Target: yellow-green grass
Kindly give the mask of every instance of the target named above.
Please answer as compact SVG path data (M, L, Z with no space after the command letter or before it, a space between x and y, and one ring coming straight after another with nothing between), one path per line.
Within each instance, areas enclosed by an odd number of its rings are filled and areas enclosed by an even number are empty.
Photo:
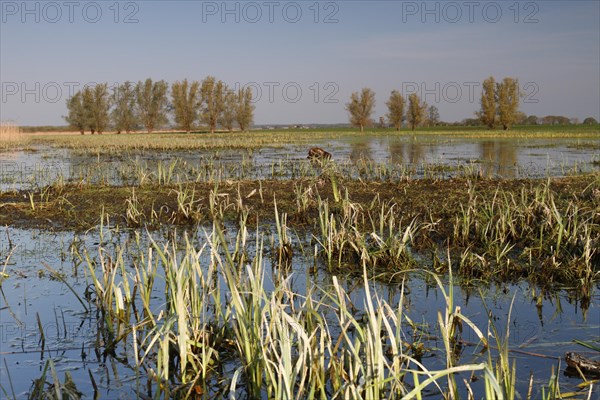
M564 126L549 126L517 127L511 130L490 130L480 127L449 127L421 128L414 132L404 129L400 130L373 128L363 132L347 128L283 129L279 130L254 130L250 132L230 132L206 133L202 132L184 133L171 132L123 134L83 135L57 135L47 134L36 136L35 141L39 143L94 152L107 152L125 150L163 150L238 149L244 148L253 149L264 147L279 147L287 145L302 145L311 146L327 140L350 140L368 136L384 136L395 135L407 137L422 136L429 138L529 138L549 138L600 139L600 125L568 125Z
M250 226L258 228L259 222L275 225L279 242L277 252L283 265L293 252L287 227L311 233L330 272L342 271L348 275L364 264L384 279L395 279L401 272L419 265L413 251L427 258L438 272L446 269L437 256L437 250L448 246L457 262L459 275L467 281L513 281L525 278L538 283L579 285L582 294L589 298L591 285L599 280L597 243L600 238L598 212L600 197L598 173L551 179L505 180L466 177L449 180L430 180L387 182L349 180L331 171L318 177L284 180L166 183L124 187L70 183L58 183L38 191L0 193L0 225L43 228L84 230L99 225L101 213L113 224L130 228L145 227L155 229L166 226L209 224L215 220L232 222L243 220Z
M18 145L25 143L29 137L23 133L22 129L11 121L2 121L0 124L0 150L9 148Z

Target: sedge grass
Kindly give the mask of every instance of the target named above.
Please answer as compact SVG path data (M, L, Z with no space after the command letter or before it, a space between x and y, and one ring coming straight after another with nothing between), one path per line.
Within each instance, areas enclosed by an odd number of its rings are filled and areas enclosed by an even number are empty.
M244 221L240 221L241 228L234 239L227 236L218 222L198 240L186 237L182 247L170 241L161 243L152 238L131 267L125 268L123 249L115 248L113 254L101 248L97 264L87 255L88 270L96 291L96 307L108 332L102 335L106 346L121 347L127 353L133 353L130 359L137 371L147 370L152 389L158 397L190 398L197 396L208 398L218 393L255 398L293 399L390 398L420 398L433 395L455 398L473 390L468 382L461 388L462 374L479 374L484 381L482 389L488 398L510 398L517 397L514 364L510 365L507 336L502 339L492 326L487 337L460 309L454 298L452 275L446 284L436 274L430 273L445 301L445 309L439 311L437 328L444 345L437 356L446 360L444 369L431 369L405 351L418 346L411 332L415 325L408 315L403 294L396 302L385 301L373 290L366 258L362 260L363 311L357 314L350 302L348 293L333 275L331 287L308 286L306 294L294 292L289 276L269 282L264 253L264 236L257 231L252 251L248 251ZM470 329L477 338L482 349L490 354L488 340L496 340L500 361L496 363L491 355L478 362L462 363L457 353L465 329ZM236 256L240 251L248 255L243 257Z

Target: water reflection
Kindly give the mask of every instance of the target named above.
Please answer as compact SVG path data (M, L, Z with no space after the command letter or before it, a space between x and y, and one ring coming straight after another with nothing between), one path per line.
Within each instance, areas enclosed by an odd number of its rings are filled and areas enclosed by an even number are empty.
M413 164L419 163L424 161L425 159L425 146L422 144L417 142L413 142L409 144L408 148L408 152L409 162Z
M169 173L175 180L252 179L296 177L299 163L306 160L306 146L290 144L282 147L266 147L254 150L213 150L193 151L181 150L165 152L145 151L117 154L90 154L83 151L73 151L66 149L56 149L41 145L36 146L34 151L22 150L0 154L0 191L13 190L29 190L45 186L57 181L66 182L70 181L116 185L131 185L157 178L160 170ZM377 163L448 167L446 177L451 177L457 166L467 163L480 162L481 172L488 176L500 176L506 178L525 177L530 178L565 175L571 171L584 172L599 169L593 162L598 158L597 145L593 144L581 146L576 139L471 139L467 138L393 135L372 136L364 135L357 137L341 137L328 141L326 147L331 149L336 163L356 165L362 161ZM417 171L415 178L421 177Z
M392 163L402 164L403 163L418 164L426 161L426 152L428 145L415 141L409 143L395 142L391 142L388 147L389 151L389 158ZM435 150L435 146L429 150Z
M355 163L361 160L373 160L373 157L371 153L370 144L371 140L367 137L363 138L350 142L350 153L349 157L352 162Z
M404 153L406 144L401 142L394 142L389 143L389 159L391 163L396 164L401 164L405 162L405 157Z
M489 140L480 142L480 158L483 163L483 173L487 176L491 176L498 175L507 178L513 178L516 176L517 158L517 146L505 141L494 141Z

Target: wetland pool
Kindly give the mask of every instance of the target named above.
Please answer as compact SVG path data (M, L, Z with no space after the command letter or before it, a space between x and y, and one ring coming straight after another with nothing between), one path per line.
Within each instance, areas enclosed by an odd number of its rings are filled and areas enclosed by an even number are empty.
M376 179L381 177L391 179L408 176L414 178L430 176L446 178L468 171L486 176L508 178L535 178L598 170L600 159L600 140L566 139L492 139L432 138L428 136L386 136L339 138L326 141L318 139L313 143L331 152L340 169L353 176ZM179 180L294 178L309 173L300 161L306 161L307 146L291 144L255 149L191 150L104 152L95 154L92 150L57 148L44 145L34 145L25 150L0 153L0 190L28 190L45 186L57 181L72 182L81 181L114 185L136 185L149 176L155 178L159 171L173 169Z
M52 367L62 383L68 371L77 390L87 398L127 399L153 397L157 392L155 354L150 354L142 367L136 366L137 346L147 345L152 336L141 323L137 335L128 328L119 332L125 338L109 345L103 314L95 308L94 273L101 266L121 259L123 268L116 276L115 285L126 291L121 272L134 281L139 268L157 265L156 281L149 296L152 313L158 318L167 312L165 272L159 268L166 262L155 255L163 245L173 249L177 260L184 260L190 245L196 250L201 271L210 271L224 255L221 247L211 248L215 233L210 224L186 228L166 226L151 232L143 228L125 228L107 225L85 231L26 229L10 226L0 227L0 398L27 398L33 390L34 381L44 375L47 382L53 382ZM454 289L454 305L487 336L495 327L502 338L509 329L508 345L510 359L516 362L516 390L524 399L533 376L532 398L539 398L555 372L563 392L577 391L582 379L565 371L564 353L574 351L598 361L600 353L580 345L575 340L600 347L600 283L594 283L589 301L582 302L574 287L540 288L525 280L507 283L469 284L440 274L443 289L426 273L414 271L395 282L369 281L367 293L361 277L329 272L323 257L318 256L314 231L294 229L290 239L294 249L293 263L285 270L277 266L276 255L277 230L274 222L265 221L256 231L247 233L247 262L260 255L265 292L273 292L283 280L299 300L311 294L323 306L321 315L335 340L346 332L335 312L337 304L330 298L339 281L357 321L367 320L367 298L386 301L393 309L401 306L404 314L403 341L413 356L418 346L420 362L429 370L443 370L446 366L444 344L438 324L438 313L445 313L448 289ZM600 140L562 139L470 139L443 137L385 135L368 138L340 138L314 143L332 153L342 172L361 179L393 179L429 177L448 178L467 172L502 178L539 178L597 171L600 158ZM318 174L306 160L307 147L291 144L249 150L105 152L94 155L85 151L36 145L24 150L0 152L0 192L38 190L57 181L107 185L140 185L147 179L157 183L195 180L287 178ZM227 391L240 363L225 350L219 371L207 386L212 390L197 396L248 398L242 383L233 394ZM489 359L474 331L464 324L456 357L457 365L483 363ZM469 381L476 398L484 396L484 381L466 373L458 376ZM226 242L233 254L240 233L237 225L226 225ZM489 353L494 360L499 356L492 340ZM424 393L436 399L440 392L428 388ZM461 398L468 397L466 386L459 382ZM229 292L219 295L224 304L232 300ZM216 274L218 283L227 289L222 274ZM584 399L588 391L581 390L578 395ZM594 386L592 398L600 393Z
M148 241L147 234L123 231L99 234L98 230L80 234L69 232L57 233L7 228L0 238L0 246L3 257L10 249L9 238L14 247L5 271L8 277L2 284L4 306L0 311L2 365L0 369L0 381L6 391L13 387L17 398L25 398L34 380L40 377L48 359L52 359L60 380L68 370L77 388L88 397L94 396L89 374L94 376L101 398L135 398L147 392L147 373L132 367L133 353L131 345L118 345L114 353L107 356L103 336L98 334L99 317L97 312L86 312L71 290L62 281L55 278L44 265L61 274L81 297L92 282L86 264L81 257L87 250L94 263L99 263L99 255L93 252L100 246L113 256L122 248L128 265L136 262ZM517 390L525 394L532 373L534 381L533 399L540 397L540 387L548 382L551 370L557 366L566 351L590 352L574 343L574 339L592 343L598 343L600 330L600 293L597 289L589 305L581 305L569 290L546 292L522 282L517 284L493 285L482 288L454 285L455 305L484 332L491 318L500 333L510 328L509 345L517 367ZM438 311L445 308L445 300L439 287L418 274L406 278L404 294L404 312L422 328L417 333L407 326L406 335L418 335L424 346L422 363L430 369L444 368L444 360L439 351L443 344L436 327ZM292 269L287 272L293 291L302 295L309 289L327 292L333 290L331 276L321 267L314 273L307 273L314 262L311 254L294 258ZM364 312L365 291L359 279L339 277L357 316ZM465 326L463 339L465 345L459 357L460 362L476 362L487 356L481 354L477 336ZM372 293L397 307L402 290L400 284L370 283ZM271 289L278 277L278 270L271 264L272 258L265 256L265 286ZM563 390L573 390L581 378L564 375L565 364L563 359L559 373ZM152 304L154 311L164 308L160 294L165 288L158 277ZM205 230L187 233L198 241L197 248L205 243ZM163 242L174 235L165 231L152 234L157 242ZM481 394L482 386L473 382L473 390ZM206 267L210 261L208 257L203 260Z

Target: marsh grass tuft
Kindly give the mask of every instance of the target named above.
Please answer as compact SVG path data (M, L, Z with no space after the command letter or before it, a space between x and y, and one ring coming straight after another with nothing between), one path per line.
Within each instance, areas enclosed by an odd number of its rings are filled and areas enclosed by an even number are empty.
M135 371L147 371L148 382L155 396L183 398L225 396L247 396L253 398L298 399L311 398L420 398L426 394L457 398L464 392L472 392L471 384L459 378L465 374L481 374L488 398L511 398L517 395L513 360L510 367L507 335L502 339L492 325L488 337L461 310L455 301L451 266L449 281L445 283L437 274L429 273L445 301L445 310L439 312L437 328L444 345L440 350L426 349L445 360L445 368L437 370L430 369L410 353L421 345L414 323L409 317L403 290L396 302L385 301L372 287L369 259L361 258L361 286L365 293L360 312L351 302L349 295L334 274L330 287L308 286L305 295L292 290L291 274L273 275L274 280L270 280L265 256L264 235L257 230L251 252L247 247L247 232L243 219L236 235L229 236L218 222L195 238L185 235L183 241L160 242L151 237L146 247L139 242L140 255L130 268L125 266L123 248L116 247L112 253L101 247L97 264L85 253L90 275L96 295L93 304L100 316L102 342L108 354L131 353ZM477 338L483 354L481 362L465 363L461 361L463 331ZM488 343L490 339L497 342L499 362L495 362ZM286 241L282 216L279 239ZM245 257L236 256L244 248Z

